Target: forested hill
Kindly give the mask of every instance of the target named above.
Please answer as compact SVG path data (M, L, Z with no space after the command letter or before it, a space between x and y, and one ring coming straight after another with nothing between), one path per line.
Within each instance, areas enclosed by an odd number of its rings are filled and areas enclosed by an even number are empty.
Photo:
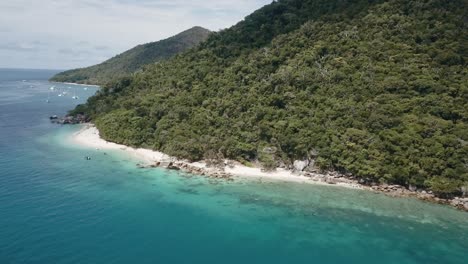
M280 0L260 9L232 28L213 34L200 46L161 63L150 66L142 72L107 85L85 105L77 107L72 113L84 112L92 118L104 138L119 143L156 149L178 157L196 160L207 158L229 158L244 162L259 161L267 170L279 165L290 166L294 160L310 160L314 166L323 169L334 169L351 173L368 181L413 185L430 189L441 195L455 194L468 184L468 97L467 2L463 0L388 0Z
M135 72L143 68L143 66L167 59L179 53L194 47L207 39L212 32L201 27L194 27L177 35L161 41L149 43L137 46L102 63L97 65L85 68L71 70L60 73L53 77L50 81L83 83L88 84L97 84L102 85L111 80L116 78L120 78Z

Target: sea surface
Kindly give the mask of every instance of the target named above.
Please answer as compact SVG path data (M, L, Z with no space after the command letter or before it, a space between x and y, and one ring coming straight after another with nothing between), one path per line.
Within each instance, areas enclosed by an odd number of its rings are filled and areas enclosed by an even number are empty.
M138 169L137 161L117 152L105 152L71 145L67 138L81 127L52 125L48 119L52 115L62 115L95 93L97 88L93 87L49 83L47 79L55 72L32 70L4 70L0 71L0 263L267 263L377 263L381 264L426 263L468 263L468 214L449 207L431 204L412 199L389 198L383 195L331 186L320 186L304 184L238 179L233 182L217 181L198 176L157 169ZM93 157L91 161L84 160L85 156Z

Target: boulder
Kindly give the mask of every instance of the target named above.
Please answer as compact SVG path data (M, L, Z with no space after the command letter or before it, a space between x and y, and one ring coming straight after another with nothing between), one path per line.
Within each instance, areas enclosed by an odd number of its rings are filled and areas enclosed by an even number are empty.
M180 166L179 168L178 166L171 162L167 167L167 169L172 170L180 170Z
M462 193L462 197L467 197L468 195L468 186L462 186L461 189Z
M307 160L303 161L296 160L295 162L294 160L293 166L293 170L297 172L301 172L305 170L304 169L309 165L309 162Z
M326 183L331 184L337 184L337 180L333 178L327 178L326 181Z

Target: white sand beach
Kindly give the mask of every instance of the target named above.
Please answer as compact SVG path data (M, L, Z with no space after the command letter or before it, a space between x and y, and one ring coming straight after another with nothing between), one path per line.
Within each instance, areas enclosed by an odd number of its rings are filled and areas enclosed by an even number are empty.
M88 84L84 84L69 82L52 82L50 83L57 84L62 84L76 86L80 86L95 87L101 87L98 85Z
M85 147L93 148L101 150L110 150L123 151L129 155L138 159L146 165L156 164L158 162L162 163L175 162L185 164L202 169L207 172L213 172L217 169L207 167L206 162L190 162L176 159L161 152L141 148L137 149L122 145L106 141L99 136L99 131L95 126L88 124L79 131L75 133L71 136L71 142L80 146ZM233 162L235 165L231 167L227 166L224 169L224 173L240 177L249 177L259 179L285 181L316 184L331 185L325 181L326 175L314 174L314 177L300 175L291 171L280 168L273 172L263 172L261 168L245 166L237 162ZM365 187L357 183L353 183L337 182L332 185L356 189L365 189Z

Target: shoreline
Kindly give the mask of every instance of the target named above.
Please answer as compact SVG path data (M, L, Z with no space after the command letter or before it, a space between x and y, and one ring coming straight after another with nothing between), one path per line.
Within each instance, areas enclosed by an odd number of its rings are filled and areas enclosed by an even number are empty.
M63 82L49 81L50 83L57 84L63 84L70 85L81 86L96 87L100 87L99 85L87 84L74 83L68 82Z
M106 141L99 136L99 132L95 126L88 124L70 137L70 141L74 144L100 150L119 150L124 152L140 161L139 167L145 168L158 167L175 170L179 170L190 173L216 178L224 178L229 179L233 177L237 177L272 180L327 185L333 185L355 189L365 189L365 187L357 183L349 182L334 182L333 184L325 181L327 175L314 173L313 177L298 174L288 170L280 168L273 172L264 172L258 167L248 167L237 162L230 161L234 166L226 166L221 169L208 166L205 161L191 162L175 158L161 152L141 148L137 149L123 145ZM323 177L323 180L318 179Z
M369 186L361 184L357 179L350 178L335 172L322 173L300 172L279 168L275 171L271 172L265 172L259 167L248 167L236 161L226 160L223 166L214 168L207 165L206 161L192 162L178 159L157 151L141 148L137 149L123 145L106 141L100 137L98 129L93 124L85 124L82 128L70 136L69 141L77 145L92 148L99 150L115 150L122 151L143 163L137 165L142 168L154 168L159 167L171 170L176 170L212 178L231 180L236 177L265 180L335 186L359 190L365 190L383 194L394 197L410 197L434 203L449 205L468 212L468 198L446 199L435 197L432 193L421 190L415 191L409 190L404 187L396 185L387 185Z

